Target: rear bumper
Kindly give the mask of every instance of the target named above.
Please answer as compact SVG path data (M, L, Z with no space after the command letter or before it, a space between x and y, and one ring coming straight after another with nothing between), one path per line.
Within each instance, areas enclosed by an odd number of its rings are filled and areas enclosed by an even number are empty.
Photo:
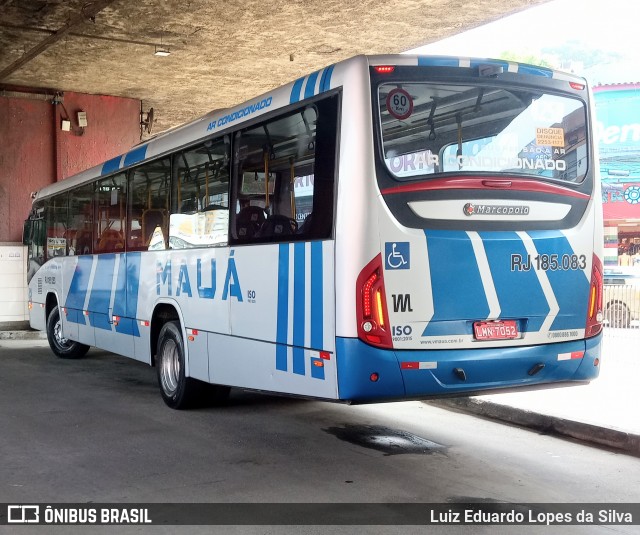
M490 390L513 389L529 389L552 383L584 383L596 378L599 373L599 366L594 363L600 359L602 335L585 340L522 347L474 349L413 351L383 350L368 345L358 339L338 337L336 347L339 399L354 402L368 402L398 399L412 399L458 395L469 395ZM373 373L378 375L377 381L370 380Z

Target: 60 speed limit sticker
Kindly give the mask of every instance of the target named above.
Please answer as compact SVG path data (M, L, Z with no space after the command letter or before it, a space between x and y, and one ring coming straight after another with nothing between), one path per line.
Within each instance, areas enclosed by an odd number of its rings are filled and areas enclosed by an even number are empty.
M396 88L389 92L386 101L386 107L390 114L397 119L402 120L406 119L413 113L413 101L411 95L405 90L400 88Z

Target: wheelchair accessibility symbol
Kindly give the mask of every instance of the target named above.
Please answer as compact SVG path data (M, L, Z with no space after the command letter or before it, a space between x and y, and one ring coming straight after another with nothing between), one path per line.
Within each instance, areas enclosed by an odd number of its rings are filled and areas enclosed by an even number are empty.
M394 270L399 269L410 269L410 242L385 242L385 268Z

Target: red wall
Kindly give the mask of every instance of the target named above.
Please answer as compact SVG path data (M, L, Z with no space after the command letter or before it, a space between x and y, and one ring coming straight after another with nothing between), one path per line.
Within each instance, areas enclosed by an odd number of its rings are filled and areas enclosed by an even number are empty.
M140 140L140 100L133 99L66 92L62 104L53 105L50 101L0 97L0 241L21 241L23 223L31 207L31 192L93 166L127 151ZM82 129L77 126L77 111L86 111L88 127ZM61 119L69 117L72 125L71 131L61 131Z

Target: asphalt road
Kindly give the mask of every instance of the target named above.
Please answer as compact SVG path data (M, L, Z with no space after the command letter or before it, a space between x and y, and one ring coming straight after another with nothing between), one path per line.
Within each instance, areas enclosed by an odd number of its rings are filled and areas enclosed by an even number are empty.
M421 502L454 503L470 501L544 503L640 502L640 459L415 402L360 406L356 407L234 391L227 405L184 412L169 410L161 400L153 368L94 348L80 361L55 359L45 341L0 341L0 426L0 503L56 502ZM520 526L517 533L637 533L638 526L578 526L542 528ZM513 533L514 528L479 527L431 527L429 533ZM296 533L302 530L245 526L214 529L216 533ZM374 533L425 533L416 527L368 527ZM104 528L93 532L142 533L144 528ZM47 533L78 533L74 527L46 528ZM154 527L149 533L175 533L179 529ZM307 533L329 533L327 527L306 527ZM341 527L335 532L358 533L358 528ZM25 528L6 528L4 532L27 533ZM212 533L210 528L190 528L191 532Z

